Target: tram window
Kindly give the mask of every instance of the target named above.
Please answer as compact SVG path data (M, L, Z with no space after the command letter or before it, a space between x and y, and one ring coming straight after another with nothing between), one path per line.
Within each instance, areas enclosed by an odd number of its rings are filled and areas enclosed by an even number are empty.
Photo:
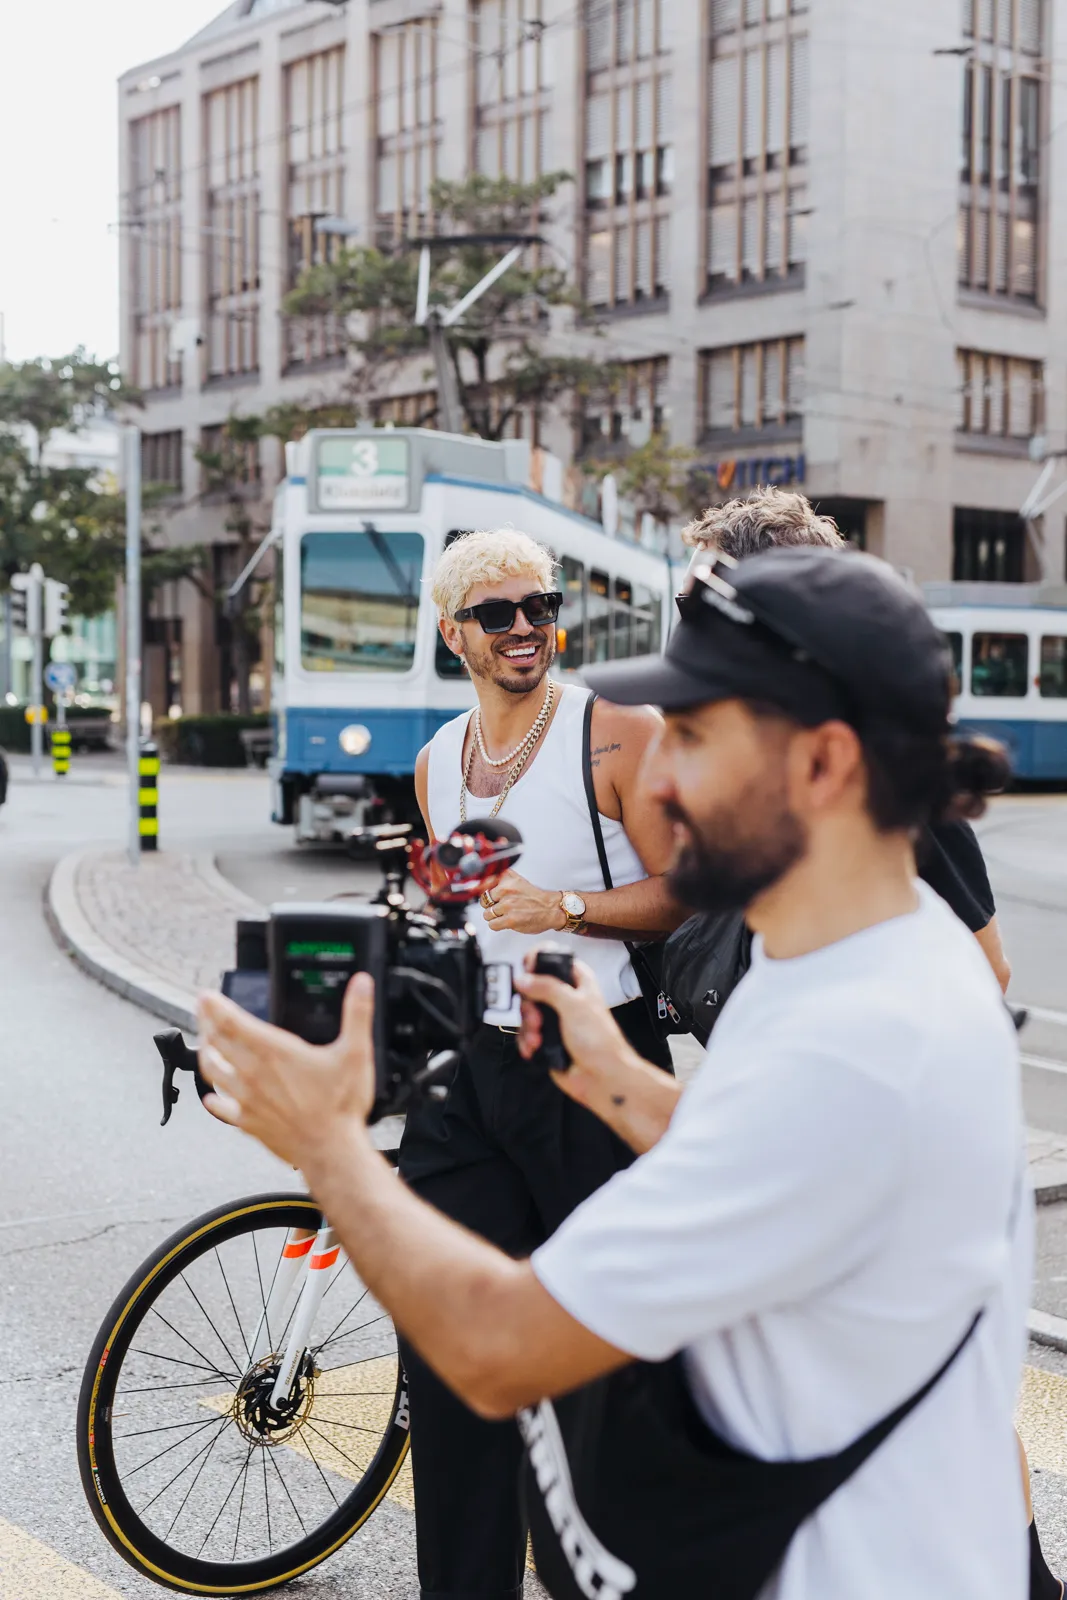
M639 586L634 588L633 655L638 656L656 653L659 649L661 605L660 598L645 588Z
M613 654L615 659L625 659L630 657L633 652L633 622L632 613L633 591L632 586L627 580L616 578L614 582L613 631Z
M952 666L952 692L954 696L959 694L961 689L963 673L963 636L960 632L952 631L944 635L945 640L951 652Z
M977 697L1025 698L1028 686L1028 639L1026 635L999 633L975 633L972 643L971 692Z
M610 659L610 646L611 606L609 596L610 588L608 574L590 569L588 591L588 662L593 664Z
M1039 686L1040 696L1047 698L1067 698L1067 638L1060 636L1043 636L1040 645L1040 663Z
M279 547L275 560L273 586L274 595L273 620L274 669L279 676L284 672L285 654L284 623L284 562L282 549Z
M360 532L319 532L305 534L301 542L301 653L303 666L310 671L408 671L414 660L424 542L420 533L383 532L369 528Z
M565 555L560 562L563 598L558 625L559 634L562 638L557 663L563 670L581 668L585 659L585 571L582 562Z

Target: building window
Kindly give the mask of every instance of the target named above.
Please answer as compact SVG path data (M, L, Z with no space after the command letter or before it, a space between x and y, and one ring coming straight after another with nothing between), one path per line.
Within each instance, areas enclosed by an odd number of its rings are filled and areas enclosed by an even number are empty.
M542 21L542 0L472 0L471 24L475 58L474 168L488 177L504 176L526 184L545 174L549 132L549 52Z
M321 231L317 225L327 219L342 220L345 214L345 174L342 113L344 101L345 50L341 46L290 64L285 71L285 99L288 148L288 287L293 288L307 268L335 260L346 242L342 235ZM328 316L286 319L286 365L291 367L342 355L347 345L343 318Z
M799 271L807 257L809 102L808 39L802 19L808 5L777 0L710 0L710 54L708 84L706 284L711 294L745 283L780 283Z
M652 434L662 432L666 422L665 399L669 368L668 357L657 357L649 360L627 363L620 367L620 380L615 392L600 405L587 404L582 415L582 449L594 455L604 443L627 443L633 447L645 443Z
M370 406L371 415L376 425L390 424L400 427L436 427L438 399L436 389L407 394L387 396L371 401Z
M957 352L959 378L959 404L956 429L962 433L1024 440L1042 432L1044 416L1044 376L1042 363L964 350Z
M408 22L374 37L375 65L376 208L380 241L385 245L403 237L433 231L431 186L437 174L441 127L437 104L437 20L425 19Z
M662 48L666 0L586 0L587 64L585 119L586 298L593 307L629 305L664 297L669 289L669 198L673 183L673 146L671 140L671 82Z
M171 328L182 307L182 209L181 108L174 106L130 123L130 165L129 226L133 324L131 379L135 386L150 391L182 384L181 362L172 356L170 346Z
M183 435L180 429L159 433L142 435L142 476L145 483L172 494L181 493L183 479L182 462Z
M226 424L205 426L201 431L200 456L218 458L218 464L202 462L204 495L224 498L230 494L245 491L258 491L261 481L260 440L233 438Z
M1012 300L1036 303L1039 297L1040 190L1043 107L1042 76L1048 73L1042 54L1044 0L964 0L964 34L972 41L964 69L960 197L958 224L958 276L961 287Z
M954 536L953 579L958 581L1001 582L1021 583L1024 577L1025 529L1022 520L1014 513L971 508L955 508L954 513Z
M259 361L258 317L260 284L258 138L258 79L251 78L208 94L204 101L207 160L206 229L208 338L207 343L207 375L210 380L257 372Z
M705 435L720 435L796 425L798 432L802 414L804 374L804 338L800 337L717 348L701 354L702 412Z

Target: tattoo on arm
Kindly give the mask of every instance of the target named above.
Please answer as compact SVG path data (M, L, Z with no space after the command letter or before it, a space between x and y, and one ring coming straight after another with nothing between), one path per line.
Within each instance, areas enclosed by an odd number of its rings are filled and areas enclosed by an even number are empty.
M594 748L591 753L591 765L597 768L600 764L600 758L606 754L610 755L620 752L622 748L621 742L612 742Z

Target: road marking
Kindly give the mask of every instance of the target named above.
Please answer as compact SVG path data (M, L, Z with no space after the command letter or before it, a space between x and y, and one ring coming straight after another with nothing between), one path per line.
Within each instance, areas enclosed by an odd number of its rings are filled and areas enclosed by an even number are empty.
M1040 1057L1023 1053L1019 1056L1022 1065L1040 1070L1047 1071L1067 1076L1067 1062L1058 1061L1048 1058Z
M1067 1013L1060 1011L1026 1004L1025 1002L1012 1002L1024 1009L1031 1019L1067 1028Z
M0 1600L121 1600L121 1595L80 1567L66 1560L44 1544L10 1523L0 1520Z
M1067 1476L1067 1376L1025 1365L1017 1403L1016 1425L1025 1447L1031 1467Z

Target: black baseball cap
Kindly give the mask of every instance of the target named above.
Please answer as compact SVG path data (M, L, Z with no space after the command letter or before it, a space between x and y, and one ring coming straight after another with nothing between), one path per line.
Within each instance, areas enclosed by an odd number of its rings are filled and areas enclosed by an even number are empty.
M586 681L601 697L619 704L652 704L676 710L731 698L769 702L807 726L839 718L860 729L871 720L888 721L932 733L947 731L952 669L948 649L920 599L889 564L866 554L807 546L770 550L734 563L709 553L707 564L694 566L691 585L678 601L681 616L662 656L632 659L586 670Z

